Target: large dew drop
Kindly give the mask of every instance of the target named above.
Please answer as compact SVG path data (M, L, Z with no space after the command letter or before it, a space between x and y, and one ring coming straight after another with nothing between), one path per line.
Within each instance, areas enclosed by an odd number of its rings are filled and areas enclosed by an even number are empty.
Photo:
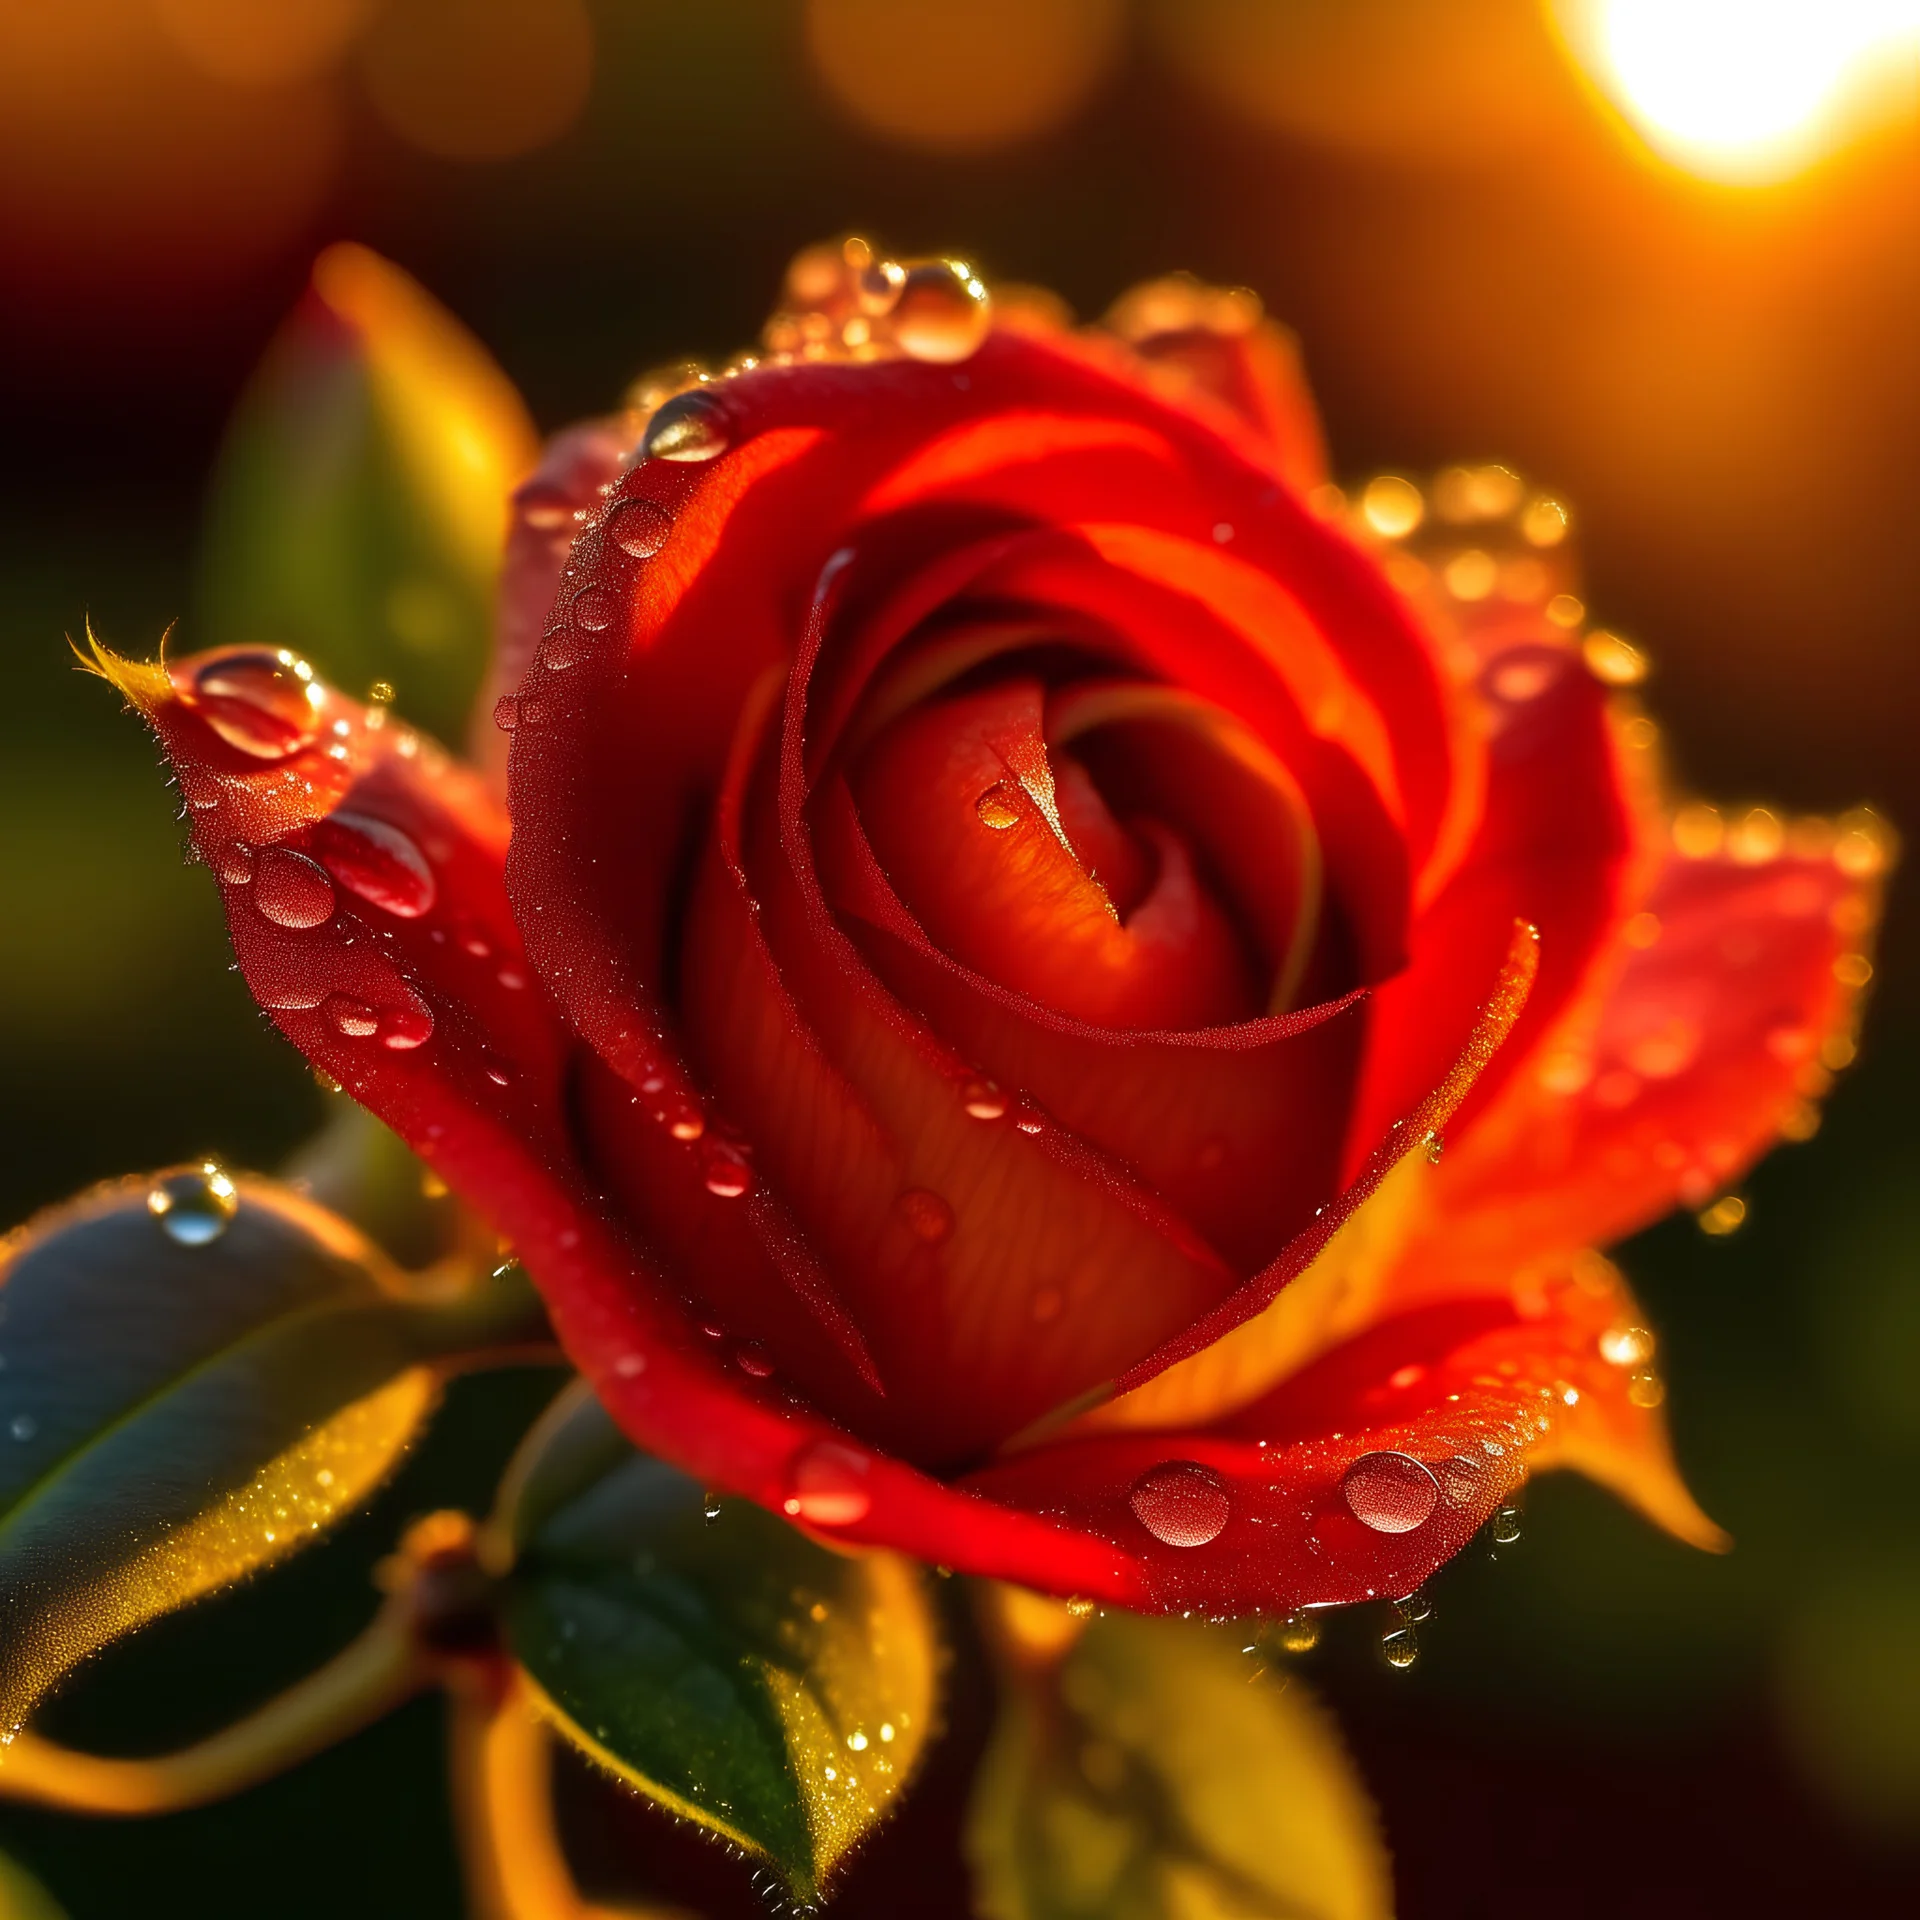
M642 457L684 463L706 462L725 452L731 440L723 407L714 396L696 388L668 400L652 415L641 441Z
M1129 1506L1140 1523L1163 1544L1183 1548L1200 1547L1216 1539L1226 1526L1230 1513L1229 1497L1221 1478L1199 1462L1169 1461L1148 1470L1135 1481L1128 1494Z
M650 558L663 547L674 523L666 510L652 501L636 498L623 503L610 518L608 530L613 543L623 552L636 559Z
M223 1235L239 1206L234 1182L215 1162L207 1162L194 1173L172 1176L151 1188L147 1200L148 1210L169 1238L181 1246L197 1247L209 1244Z
M324 867L306 856L286 849L270 849L260 857L252 892L253 904L266 919L287 930L305 930L321 925L333 915L336 899L333 885Z
M437 888L432 869L417 844L401 829L369 815L343 810L320 822L313 832L313 848L332 877L359 897L395 917L416 918L428 912L435 903Z
M909 358L939 364L957 363L970 357L984 341L991 325L991 302L986 288L964 263L939 259L909 267L890 313L893 338Z
M1350 1466L1341 1484L1345 1500L1355 1517L1374 1531L1391 1534L1409 1533L1428 1521L1439 1500L1439 1485L1424 1463L1405 1453L1384 1451L1364 1455Z
M838 1527L856 1523L866 1516L872 1505L868 1481L870 1462L866 1455L835 1441L818 1441L797 1452L788 1469L783 1511L790 1517L818 1526Z
M318 731L317 688L308 665L286 651L238 650L204 663L196 672L186 702L221 740L243 753L261 760L283 760L308 743Z

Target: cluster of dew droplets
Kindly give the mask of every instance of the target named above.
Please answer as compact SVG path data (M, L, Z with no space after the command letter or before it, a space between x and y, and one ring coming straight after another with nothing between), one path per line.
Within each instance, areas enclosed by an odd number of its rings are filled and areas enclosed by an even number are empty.
M781 306L763 332L767 360L772 364L835 359L866 360L899 356L934 364L954 365L969 358L983 343L992 325L992 299L985 285L967 263L947 257L899 262L880 256L866 239L852 238L805 249L790 265Z
M286 934L309 935L334 923L341 889L392 921L418 920L434 907L439 892L431 864L413 838L400 827L362 812L341 809L312 825L303 848L222 839L212 856L216 874L265 922ZM307 663L284 651L244 650L219 655L201 664L182 693L183 703L223 741L263 766L293 760L321 738L327 694ZM342 1038L374 1041L393 1051L411 1051L431 1038L435 1019L425 997L389 962L382 961L378 1004L353 991L331 990L306 970L254 981L261 1002L280 1011L316 1008ZM328 754L345 760L353 724L344 718L334 721ZM296 946L275 958L284 965L318 958L308 947ZM369 729L386 720L384 705L365 717Z

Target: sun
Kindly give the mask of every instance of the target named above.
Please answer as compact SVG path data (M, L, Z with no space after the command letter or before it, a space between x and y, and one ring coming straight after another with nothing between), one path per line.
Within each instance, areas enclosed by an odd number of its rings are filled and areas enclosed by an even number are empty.
M1920 55L1920 0L1556 0L1555 13L1576 58L1654 152L1692 173L1737 184L1765 183L1794 174L1869 126L1913 106Z

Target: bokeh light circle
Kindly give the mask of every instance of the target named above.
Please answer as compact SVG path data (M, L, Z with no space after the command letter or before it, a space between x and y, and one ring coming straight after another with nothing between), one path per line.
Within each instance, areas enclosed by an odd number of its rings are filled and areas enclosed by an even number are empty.
M581 0L390 0L364 41L363 66L367 94L383 120L408 143L439 157L467 161L497 160L528 153L552 141L571 127L585 105L593 72L593 30Z
M859 0L808 0L805 19L806 44L816 73L839 106L864 127L893 143L953 155L988 152L1048 132L1078 111L1108 71L1121 46L1124 9L1119 0Z

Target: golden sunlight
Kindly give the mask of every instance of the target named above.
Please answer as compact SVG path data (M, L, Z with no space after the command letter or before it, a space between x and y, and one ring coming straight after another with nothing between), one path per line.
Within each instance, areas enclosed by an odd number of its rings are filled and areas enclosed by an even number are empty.
M1876 124L1912 109L1920 50L1920 0L1555 0L1555 11L1577 60L1653 151L1689 172L1733 184L1759 184L1791 175Z

